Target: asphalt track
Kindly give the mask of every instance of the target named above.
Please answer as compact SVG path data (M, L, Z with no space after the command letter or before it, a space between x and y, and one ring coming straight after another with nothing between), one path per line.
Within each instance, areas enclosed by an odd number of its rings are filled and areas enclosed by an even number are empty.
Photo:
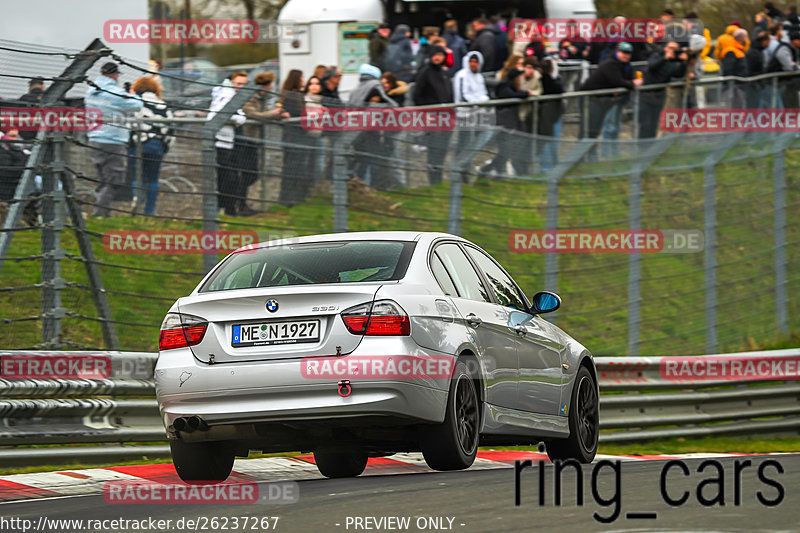
M398 475L374 475L351 479L330 480L324 479L298 480L299 500L292 504L213 505L108 505L101 494L11 502L0 504L0 531L22 531L11 526L10 518L27 519L37 522L42 515L51 519L171 519L174 523L181 518L248 517L252 520L242 531L316 532L369 531L456 531L460 532L541 531L800 531L800 454L713 458L681 458L666 472L667 497L678 500L688 490L687 502L671 507L661 493L660 478L667 460L638 461L617 463L619 475L612 469L615 462L584 465L582 472L584 505L576 505L578 478L574 469L568 468L562 472L562 504L554 506L555 465L543 466L545 505L539 505L539 472L536 466L520 471L520 506L515 505L515 468L438 473L417 473ZM279 517L276 527L253 526L256 518ZM707 508L698 501L698 489L702 500L723 494L724 504L718 501ZM407 517L409 524L376 521L390 517ZM611 523L601 523L593 516L611 517L618 508L619 516ZM79 529L85 531L132 531L131 529ZM172 526L158 531L195 531ZM749 461L737 477L735 463L742 465ZM51 528L38 531L76 531L80 530ZM223 527L212 528L208 523L207 531L223 531ZM737 501L736 478L740 478ZM759 502L758 494L770 505ZM612 502L617 493L619 506Z

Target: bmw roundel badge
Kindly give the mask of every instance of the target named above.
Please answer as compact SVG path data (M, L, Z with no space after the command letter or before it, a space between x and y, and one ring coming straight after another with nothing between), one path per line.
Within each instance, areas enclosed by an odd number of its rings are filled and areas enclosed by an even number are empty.
M269 299L266 303L266 308L268 311L273 313L277 311L279 307L277 300L273 299Z

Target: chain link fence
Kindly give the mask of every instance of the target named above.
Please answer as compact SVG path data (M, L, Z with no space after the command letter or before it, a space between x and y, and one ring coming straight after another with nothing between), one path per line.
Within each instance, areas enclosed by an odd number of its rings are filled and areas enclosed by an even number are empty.
M798 254L800 185L797 178L800 150L796 133L664 134L656 138L638 138L641 90L618 100L619 124L610 112L602 126L618 129L614 137L580 138L581 124L588 121L589 98L605 98L620 91L575 92L523 101L489 101L484 107L491 118L502 109L527 107L534 117L530 131L513 131L495 126L440 132L310 132L296 120L248 121L230 149L218 147L221 131L257 89L249 83L210 119L206 108L174 106L173 118L131 119L117 125L135 132L147 126L169 128L174 141L154 172L154 156L138 141L120 148L126 161L125 178L109 205L100 198L103 181L95 163L109 149L92 143L85 132L39 132L33 140L4 140L5 149L24 149L24 157L3 168L3 227L0 236L0 346L4 349L115 349L151 351L156 348L160 321L175 299L190 292L199 280L224 254L169 254L137 249L113 250L108 235L139 231L218 231L255 232L260 240L318 233L382 230L449 231L475 241L500 261L528 294L545 289L560 292L565 306L552 319L599 355L667 355L738 351L797 329ZM17 80L43 75L49 85L40 105L56 105L97 85L91 73L108 60L120 64L120 84L153 75L95 41L85 52L74 54L4 43L4 61L17 66L0 77ZM697 230L704 235L704 247L692 253L517 253L511 247L511 232L531 229L566 230ZM706 80L688 89L677 83L683 103L700 90L707 104L729 107L724 97L727 80ZM555 100L565 104L557 135L537 135L542 108ZM753 81L761 87L778 84L778 75Z

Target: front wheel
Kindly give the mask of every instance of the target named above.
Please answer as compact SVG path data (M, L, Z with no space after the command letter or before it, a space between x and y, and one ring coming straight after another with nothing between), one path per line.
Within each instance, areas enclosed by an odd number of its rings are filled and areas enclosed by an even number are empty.
M591 463L597 452L599 429L599 401L596 383L588 369L580 365L572 392L569 416L569 424L570 434L568 438L551 440L547 442L547 453L551 461L573 459L577 460L582 463Z
M170 446L173 463L180 478L187 483L198 483L207 482L216 483L226 480L231 473L235 457L233 452L223 442L208 442L188 443L181 440L170 440Z
M442 424L426 429L421 441L423 457L431 469L443 471L467 469L472 465L476 457L479 438L480 404L474 378L470 375L466 362L458 359L448 394L445 419Z

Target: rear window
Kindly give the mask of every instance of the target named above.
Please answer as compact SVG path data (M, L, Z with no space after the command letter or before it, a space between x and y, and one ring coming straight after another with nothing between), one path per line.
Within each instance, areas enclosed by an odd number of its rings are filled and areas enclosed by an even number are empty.
M415 243L395 241L348 241L299 244L271 247L234 254L228 257L224 263L207 281L199 291L203 292L279 286L400 280L405 275Z

